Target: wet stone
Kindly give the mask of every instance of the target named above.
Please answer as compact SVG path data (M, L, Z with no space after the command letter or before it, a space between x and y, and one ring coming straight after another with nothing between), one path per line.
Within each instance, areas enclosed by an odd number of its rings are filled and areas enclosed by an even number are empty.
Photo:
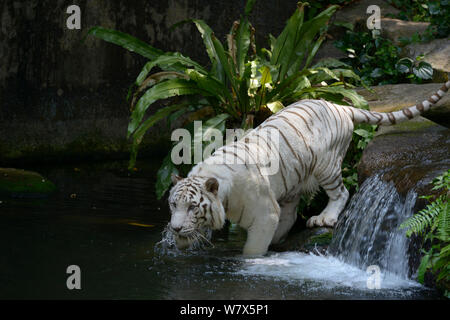
M56 190L56 186L51 182L38 173L29 171L11 168L0 168L0 195L15 198L41 198L49 195Z

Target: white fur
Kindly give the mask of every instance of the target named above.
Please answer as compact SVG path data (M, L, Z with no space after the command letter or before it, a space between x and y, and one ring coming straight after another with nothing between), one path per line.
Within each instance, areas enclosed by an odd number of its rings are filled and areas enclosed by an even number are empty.
M243 250L243 255L261 255L266 253L269 245L280 241L285 237L297 218L296 208L301 194L310 194L316 192L319 186L323 186L330 198L328 205L320 215L311 218L307 223L309 227L315 226L334 225L348 198L348 193L343 185L340 172L342 160L352 136L353 122L345 111L336 109L323 101L305 100L287 107L271 117L257 128L251 131L243 138L236 142L218 149L213 155L193 168L186 179L205 179L213 177L220 183L217 196L221 206L218 211L226 210L226 218L247 230L247 240ZM265 131L277 128L282 135L279 140L278 148L280 163L278 171L271 175L261 174L260 164L271 159L267 144L261 143L259 138ZM242 164L238 159L258 158L257 164ZM224 158L237 160L235 164L223 163Z

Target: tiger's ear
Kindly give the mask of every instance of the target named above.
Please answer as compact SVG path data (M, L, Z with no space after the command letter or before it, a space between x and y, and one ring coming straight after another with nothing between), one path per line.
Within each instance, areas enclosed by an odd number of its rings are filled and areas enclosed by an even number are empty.
M205 183L205 187L207 191L212 193L215 195L217 195L218 190L219 186L219 182L218 181L216 178L209 178Z
M175 185L184 178L182 178L182 177L173 173L172 172L171 177L172 183Z

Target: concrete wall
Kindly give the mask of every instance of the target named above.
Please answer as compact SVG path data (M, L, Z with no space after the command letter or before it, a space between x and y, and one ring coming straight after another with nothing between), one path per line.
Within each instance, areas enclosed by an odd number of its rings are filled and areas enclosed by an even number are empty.
M92 26L101 26L127 32L163 50L178 51L203 63L208 63L202 40L194 26L186 25L169 33L169 27L175 23L188 18L199 18L205 20L222 40L234 21L243 11L245 0L138 0L134 1L114 0L32 0L24 1L2 0L0 4L0 165L30 161L71 160L81 157L126 157L128 148L125 138L129 113L125 98L128 87L134 80L144 63L144 59L121 48L91 37L82 42L83 37ZM255 7L251 20L257 31L257 43L265 43L267 33L278 34L296 7L296 0L260 0ZM81 8L82 30L70 30L66 28L67 6L75 4ZM146 139L147 144L153 146L161 139L167 141L168 128L159 125ZM147 148L151 153L156 148Z

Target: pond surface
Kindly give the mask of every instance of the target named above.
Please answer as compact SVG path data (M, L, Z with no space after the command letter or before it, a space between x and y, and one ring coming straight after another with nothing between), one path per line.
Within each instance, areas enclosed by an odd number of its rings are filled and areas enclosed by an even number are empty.
M228 234L216 234L213 239L215 247L193 252L161 252L155 249L155 244L161 240L161 234L169 219L169 214L166 202L156 200L154 192L155 175L160 161L138 162L139 171L130 176L126 170L126 161L91 165L27 168L38 171L57 185L58 191L47 199L0 199L0 299L426 299L438 297L435 292L427 289L413 281L400 279L389 275L383 275L380 290L367 289L367 272L344 263L333 257L319 256L294 252L270 253L265 257L253 259L245 259L240 256L246 233L233 225ZM81 270L81 290L68 290L66 286L67 275L66 270L69 265L78 265Z

